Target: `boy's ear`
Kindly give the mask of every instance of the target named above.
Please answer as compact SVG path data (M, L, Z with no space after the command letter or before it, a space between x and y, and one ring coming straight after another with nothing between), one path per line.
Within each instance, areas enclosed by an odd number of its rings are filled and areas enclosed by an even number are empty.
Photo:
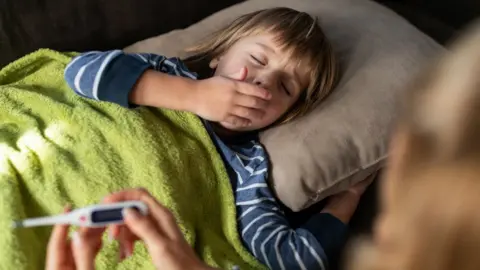
M214 58L210 61L209 66L212 69L216 69L218 65L220 59L217 57Z

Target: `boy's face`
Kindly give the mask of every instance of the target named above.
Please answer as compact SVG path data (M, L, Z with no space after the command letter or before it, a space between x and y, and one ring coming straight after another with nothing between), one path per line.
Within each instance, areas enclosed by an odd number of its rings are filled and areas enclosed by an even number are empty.
M242 67L246 67L248 72L245 81L257 85L266 89L271 93L272 97L268 105L262 118L251 120L251 125L247 127L238 127L227 124L221 124L224 128L237 131L248 131L262 129L272 124L285 114L298 99L301 93L308 87L309 81L309 68L305 65L299 65L297 61L293 60L288 52L281 50L274 40L275 36L270 34L262 34L243 38L237 42L222 56L211 61L210 67L215 69L215 76L228 76L237 73Z

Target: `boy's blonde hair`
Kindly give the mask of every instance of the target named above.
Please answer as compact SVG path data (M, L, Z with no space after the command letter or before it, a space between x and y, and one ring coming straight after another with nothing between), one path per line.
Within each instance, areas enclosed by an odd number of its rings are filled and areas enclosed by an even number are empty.
M243 37L265 33L273 33L277 38L278 43L289 52L294 59L298 59L298 64L306 64L311 67L309 87L301 95L299 99L277 123L283 123L306 113L331 92L335 84L337 75L337 65L332 48L316 20L306 13L287 8L280 7L269 9L261 10L241 16L226 27L214 33L197 46L187 49L192 55L185 60L187 66L204 67L211 60L222 55L234 44Z
M398 166L384 184L390 196L384 198L384 210L381 216L382 234L370 248L363 246L356 248L361 250L357 260L352 260L352 270L376 270L438 270L457 269L467 270L480 269L480 83L480 24L476 33L471 32L469 38L463 40L436 65L415 83L406 100L397 135L392 143L402 145L394 158L399 162L390 164Z

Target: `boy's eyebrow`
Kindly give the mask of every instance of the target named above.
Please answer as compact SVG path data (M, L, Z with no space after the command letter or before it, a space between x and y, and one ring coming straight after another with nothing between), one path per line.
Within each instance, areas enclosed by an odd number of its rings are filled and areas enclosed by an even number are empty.
M271 48L271 47L264 44L260 42L256 42L254 43L260 46L266 50L267 50L275 54L276 53L274 49Z

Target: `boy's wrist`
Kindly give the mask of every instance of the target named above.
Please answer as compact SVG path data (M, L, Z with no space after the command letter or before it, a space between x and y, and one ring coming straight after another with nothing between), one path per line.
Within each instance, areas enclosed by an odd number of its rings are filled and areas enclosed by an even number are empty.
M201 80L190 80L186 82L185 86L187 89L187 94L185 95L184 102L183 107L184 105L184 110L198 115L198 112L201 105L201 89L202 87Z
M197 92L196 81L191 79L167 74L152 70L147 70L141 75L130 94L129 97L130 102L134 104L148 106L188 111L193 112L195 109L196 103L195 92Z
M158 87L169 87L170 98L166 99L164 98L165 91L159 92L156 93L156 101L157 99L156 107L166 108L183 111L187 111L195 114L198 102L198 81L196 80L184 77L171 75L162 73L163 78L168 80L167 86L162 84L165 83L165 79L158 83ZM170 100L170 104L165 104L165 100Z
M149 106L155 106L155 99L156 101L155 92L155 88L151 86L154 84L154 75L155 71L151 70L146 70L138 79L132 90L129 95L129 99L130 103L138 105Z

